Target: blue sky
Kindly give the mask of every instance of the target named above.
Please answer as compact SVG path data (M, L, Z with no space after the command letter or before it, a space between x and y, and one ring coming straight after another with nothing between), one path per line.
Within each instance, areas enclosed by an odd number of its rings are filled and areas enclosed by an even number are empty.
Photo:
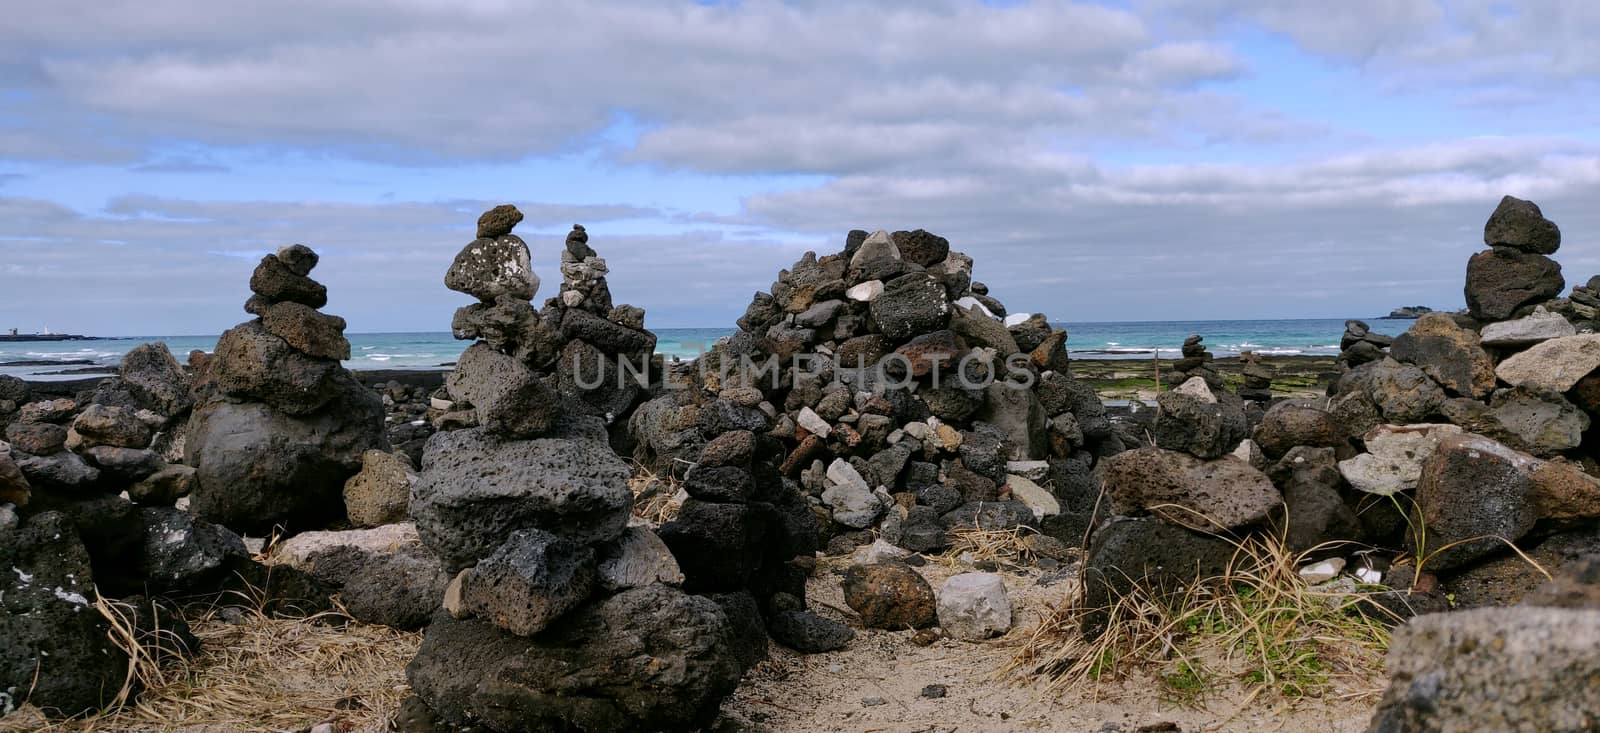
M723 326L805 250L837 251L848 229L930 229L976 259L977 277L1014 311L1042 311L1059 320L1373 316L1401 303L1459 308L1465 259L1481 245L1481 224L1503 193L1535 199L1565 232L1560 259L1574 285L1599 271L1600 132L1595 109L1600 10L1579 3L1359 0L1332 9L1323 2L1133 0L1119 3L910 1L694 3L317 0L225 4L153 0L139 4L60 0L0 27L0 325L106 334L215 333L240 320L252 260L284 243L304 242L321 252L330 305L356 331L442 330L465 297L442 288L442 273L486 206L511 201L529 213L520 229L547 283L554 282L560 239L578 221L610 265L616 299L646 307L651 326Z

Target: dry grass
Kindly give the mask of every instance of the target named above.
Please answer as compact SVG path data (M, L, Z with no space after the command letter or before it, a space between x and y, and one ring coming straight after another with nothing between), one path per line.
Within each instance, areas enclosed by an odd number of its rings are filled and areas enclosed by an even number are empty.
M946 551L934 557L934 561L949 567L969 565L985 561L1021 565L1032 563L1036 558L1027 541L1028 536L1038 533L1025 525L1014 528L1005 530L988 530L973 528L952 530L948 535L950 546Z
M42 730L76 733L123 731L218 731L303 732L325 723L338 733L383 730L406 689L404 669L420 645L420 635L355 622L339 611L302 618L273 617L247 607L196 609L187 622L202 645L199 653L184 660L153 640L170 638L170 634L139 638L131 632L129 609L103 599L98 606L112 623L111 637L130 655L129 681L120 700L128 703L93 718L58 723ZM136 679L144 689L136 697L129 694Z
M1261 536L1240 542L1226 572L1173 593L1139 585L1104 609L1084 609L1080 592L1052 610L1007 666L1004 673L1029 678L1045 676L1049 691L1095 695L1101 683L1141 675L1150 677L1173 703L1199 704L1220 685L1239 684L1251 689L1251 695L1266 694L1289 700L1330 695L1363 697L1376 694L1393 619L1367 599L1380 591L1355 588L1336 590L1312 587L1297 574L1306 557L1287 551L1281 537ZM1088 639L1080 631L1082 618L1090 611L1103 611L1107 618L1104 633Z
M678 498L681 488L681 481L670 474L660 475L641 464L636 464L629 482L630 488L634 494L633 515L656 527L675 518L682 505Z

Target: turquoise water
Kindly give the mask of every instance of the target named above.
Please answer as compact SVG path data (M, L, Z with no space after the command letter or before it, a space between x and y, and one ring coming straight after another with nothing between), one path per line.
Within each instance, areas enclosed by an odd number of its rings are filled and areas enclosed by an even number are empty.
M1244 350L1283 355L1336 355L1345 319L1300 319L1288 320L1185 321L1066 323L1058 325L1069 330L1069 351L1084 357L1111 358L1147 358L1157 350L1162 357L1176 356L1184 338L1191 334L1203 334L1207 347L1218 356L1232 356ZM356 370L434 368L453 362L467 344L453 339L448 332L349 334L353 357L345 365ZM104 366L116 365L124 353L145 342L162 341L183 361L191 350L212 351L218 336L153 336L94 341L0 343L0 363L28 360L58 362L81 360ZM733 330L726 328L658 328L658 352L671 357L694 358ZM40 373L88 366L57 364L53 366L0 366L0 372L42 380ZM1369 321L1377 331L1394 335L1409 327L1410 321Z

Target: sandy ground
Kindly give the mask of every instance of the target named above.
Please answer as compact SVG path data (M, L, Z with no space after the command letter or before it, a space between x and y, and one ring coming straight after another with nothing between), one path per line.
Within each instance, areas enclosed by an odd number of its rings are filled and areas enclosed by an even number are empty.
M1063 599L1074 581L1069 573L1046 576L1034 569L1003 573L1015 607L1016 627L1003 637L979 644L942 639L925 648L912 642L913 633L863 629L843 601L840 577L832 571L840 563L827 561L807 586L814 610L852 625L858 636L846 650L818 655L799 655L774 645L771 658L757 667L724 708L724 717L738 729L802 733L945 733L956 731L1283 731L1327 731L1331 733L1360 733L1366 729L1375 699L1364 695L1348 699L1302 700L1290 705L1251 696L1243 689L1219 691L1204 701L1204 708L1179 706L1165 699L1154 686L1136 681L1103 684L1097 691L1060 694L1045 692L1039 684L1001 676L999 672L1052 606ZM936 589L949 575L967 570L932 563L919 569ZM921 696L928 685L945 685L947 696L936 699Z
M727 703L716 730L773 733L950 733L956 731L1276 731L1363 732L1370 716L1378 677L1362 682L1361 693L1342 689L1323 699L1284 704L1237 689L1214 692L1199 707L1174 704L1152 684L1135 679L1081 692L1047 693L1038 682L1000 676L1002 669L1052 606L1065 598L1075 580L1071 570L1045 574L1036 569L1002 568L1015 609L1016 627L1003 637L978 644L942 639L924 647L913 642L914 633L863 629L842 598L841 576L846 558L824 558L807 588L813 609L855 627L858 636L844 651L801 656L776 645ZM381 732L404 688L403 667L421 637L358 624L341 630L300 622L261 619L231 624L209 617L195 624L211 650L195 660L184 682L142 698L140 708L90 723L69 723L46 728L41 720L24 713L0 718L0 733L31 731L153 731L191 733L266 731L304 733L320 722L333 722L338 733ZM931 562L919 569L936 589L950 575L972 569ZM922 694L929 685L944 685L946 696L933 699Z

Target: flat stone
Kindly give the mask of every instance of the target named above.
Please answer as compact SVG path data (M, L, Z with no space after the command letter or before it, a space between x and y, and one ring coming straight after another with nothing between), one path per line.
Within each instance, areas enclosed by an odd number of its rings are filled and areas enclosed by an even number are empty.
M1530 345L1556 338L1576 335L1575 327L1565 318L1558 314L1548 312L1543 306L1538 306L1532 314L1523 318L1486 324L1480 332L1481 343L1486 346L1504 347Z
M1460 427L1449 424L1430 424L1424 423L1404 426L1379 425L1363 435L1366 452L1338 463L1339 471L1352 488L1369 493L1386 496L1416 488L1425 461L1430 457L1442 438L1463 432Z
M869 303L881 295L884 289L884 283L880 280L870 280L850 287L846 292L846 297L852 301Z
M1570 389L1581 379L1600 367L1600 334L1581 334L1547 340L1507 358L1496 368L1495 373L1500 379L1514 386L1536 387L1561 394Z
M1283 503L1283 497L1264 473L1231 456L1205 461L1184 453L1147 446L1103 459L1100 469L1103 485L1116 513L1124 515L1148 511L1169 522L1198 530L1236 529L1261 522Z
M1036 518L1041 519L1045 517L1060 514L1061 508L1056 498L1046 489L1029 479L1019 475L1011 474L1006 477L1006 485L1009 489L1013 498L1027 506L1034 514Z

